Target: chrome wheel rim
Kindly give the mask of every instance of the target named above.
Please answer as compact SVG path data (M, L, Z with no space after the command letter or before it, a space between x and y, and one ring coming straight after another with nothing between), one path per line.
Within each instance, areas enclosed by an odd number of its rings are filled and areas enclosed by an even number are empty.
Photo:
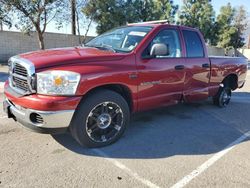
M222 103L222 105L225 106L229 104L231 98L231 94L230 91L227 90L223 92L225 93L222 94L222 99L221 97Z
M113 102L104 102L97 105L92 109L87 117L86 122L86 131L90 139L94 141L95 142L107 142L111 140L117 136L121 129L123 124L123 112L119 105Z

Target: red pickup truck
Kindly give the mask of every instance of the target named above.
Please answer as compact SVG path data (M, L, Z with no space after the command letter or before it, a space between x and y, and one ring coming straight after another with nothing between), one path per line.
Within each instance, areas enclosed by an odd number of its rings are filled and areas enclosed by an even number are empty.
M82 47L76 47L32 52L9 58L9 79L5 84L4 92L5 96L4 109L9 117L38 132L54 134L69 131L80 144L89 147L100 147L113 143L121 137L129 123L131 113L147 110L159 107L173 105L184 101L191 102L206 99L211 96L215 104L221 107L228 105L231 97L231 91L243 87L247 73L247 61L243 58L215 57L208 57L204 39L199 31L192 28L159 23L145 23L141 24L132 24L112 30L93 39Z

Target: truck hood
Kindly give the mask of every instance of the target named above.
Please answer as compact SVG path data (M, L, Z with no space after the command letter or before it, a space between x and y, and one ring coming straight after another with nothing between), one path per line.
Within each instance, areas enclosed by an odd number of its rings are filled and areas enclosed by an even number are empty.
M95 62L106 61L119 60L125 57L126 54L111 52L113 51L100 50L95 48L83 47L73 47L69 48L62 48L47 50L36 51L23 54L19 55L19 57L26 59L30 61L34 64L36 69L59 66L64 65L80 63Z

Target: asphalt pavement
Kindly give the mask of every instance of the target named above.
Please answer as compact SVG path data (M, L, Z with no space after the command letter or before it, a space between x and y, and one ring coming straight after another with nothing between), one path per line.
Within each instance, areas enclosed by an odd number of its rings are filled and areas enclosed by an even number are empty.
M206 101L189 104L183 104L154 110L133 115L131 123L123 137L116 143L108 147L96 149L88 149L78 145L69 134L54 136L34 133L24 128L19 124L6 117L2 110L2 103L0 106L0 187L103 187L204 187L250 187L250 114L250 74L248 80L243 89L234 92L230 105L226 108L219 108L213 105L210 99ZM6 68L1 67L0 72L0 81L6 79ZM0 91L0 101L3 101L3 95Z

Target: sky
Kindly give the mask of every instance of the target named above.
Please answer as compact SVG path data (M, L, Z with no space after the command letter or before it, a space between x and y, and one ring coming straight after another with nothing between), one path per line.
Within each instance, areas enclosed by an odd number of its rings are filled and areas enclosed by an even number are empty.
M220 7L226 5L229 1L231 4L231 5L235 7L243 5L245 7L249 14L250 16L250 0L229 0L212 0L212 4L216 13L216 15L219 13L220 9ZM47 32L64 33L68 33L68 35L71 31L71 26L69 25L64 25L64 27L63 28L59 30L55 29L54 23L52 22L48 25ZM89 31L89 36L95 36L97 35L95 30L96 24L92 24L92 25ZM179 5L180 8L182 5L182 1L184 0L174 0L174 3ZM85 31L83 28L81 31L82 34L86 32ZM247 33L250 33L250 29L249 27L249 32ZM16 29L11 29L14 30ZM5 27L4 29L6 29Z

